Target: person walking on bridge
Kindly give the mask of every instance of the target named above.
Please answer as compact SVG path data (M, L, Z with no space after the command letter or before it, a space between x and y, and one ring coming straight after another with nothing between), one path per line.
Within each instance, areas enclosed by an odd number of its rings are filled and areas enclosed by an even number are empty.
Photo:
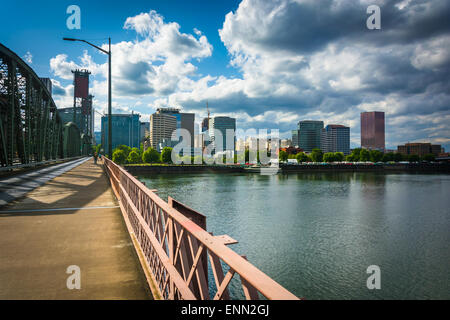
M97 164L98 155L96 151L94 154L94 164Z

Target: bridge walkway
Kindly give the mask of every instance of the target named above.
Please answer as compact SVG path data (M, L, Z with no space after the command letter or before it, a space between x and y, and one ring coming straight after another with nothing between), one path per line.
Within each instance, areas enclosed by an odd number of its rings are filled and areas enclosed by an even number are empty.
M90 158L86 157L82 158L48 166L38 167L22 173L3 176L0 176L0 208L5 205L24 196L29 192L51 180L88 160Z
M100 164L95 165L89 160L28 193L25 197L0 209L0 299L152 299L151 294L128 232L106 176ZM66 273L68 266L79 266L81 273L81 290L68 290L67 281L71 274Z

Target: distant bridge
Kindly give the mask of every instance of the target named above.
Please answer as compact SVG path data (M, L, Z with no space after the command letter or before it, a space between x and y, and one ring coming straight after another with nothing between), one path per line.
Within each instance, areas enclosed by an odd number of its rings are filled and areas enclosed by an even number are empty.
M13 167L19 165L24 165L56 159L61 159L85 155L90 152L90 137L81 134L79 128L73 123L64 124L59 116L57 108L46 86L27 63L5 46L0 43L0 167Z

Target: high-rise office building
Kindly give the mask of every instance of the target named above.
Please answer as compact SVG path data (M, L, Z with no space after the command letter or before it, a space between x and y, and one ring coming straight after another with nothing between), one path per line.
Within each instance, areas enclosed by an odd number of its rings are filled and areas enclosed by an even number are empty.
M299 147L299 130L297 129L298 130L293 130L291 131L292 137L291 142L292 140L292 146L295 147Z
M328 125L322 130L321 141L321 149L324 153L333 152L341 152L345 155L350 154L350 128L342 125L335 125Z
M140 141L141 143L149 136L150 132L150 122L141 122L140 125Z
M316 148L321 149L321 134L324 127L324 121L305 120L298 123L299 141L299 147L306 152L310 152Z
M235 151L236 139L235 135L236 127L236 119L224 116L220 116L218 117L214 117L210 118L209 123L209 136L212 143L214 144L216 152L227 151ZM220 143L217 143L217 136L215 136L215 130L221 131L222 139L222 148L220 148ZM232 145L227 146L227 138L232 141ZM231 133L226 130L233 130ZM232 137L228 136L232 133Z
M361 115L361 147L364 148L374 150L385 150L385 112L362 112Z
M102 140L102 135L101 131L97 132L94 132L95 144L101 144Z
M205 118L202 120L201 131L204 132L205 132L209 130L209 118Z
M157 150L160 148L160 143L164 141L164 146L172 146L167 144L168 141L171 141L173 132L177 130L177 118L171 115L163 113L155 113L150 116L150 145Z
M416 155L423 156L427 154L433 154L437 156L441 153L442 149L441 145L433 145L430 143L419 143L415 142L417 143L408 143L404 145L399 145L397 150L399 150L397 152L402 154L405 155Z
M198 148L202 149L203 147L203 134L197 134L195 135L194 144L194 148Z
M286 148L291 147L293 146L292 141L292 140L287 139L283 139L281 140L280 141L280 148Z
M244 152L246 149L246 144L244 139L240 138L238 140L237 138L236 145L236 151L240 151Z
M156 113L161 114L173 116L176 118L176 129L184 129L188 131L190 135L191 141L190 139L190 144L192 148L194 147L195 131L194 132L195 114L193 113L182 113L181 114L180 109L174 108L159 108Z
M140 123L139 119L140 115L136 114L113 114L111 118L112 132L112 149L114 150L117 146L121 145L125 145L134 148L140 148ZM102 140L102 147L108 146L108 116L104 116L101 118Z

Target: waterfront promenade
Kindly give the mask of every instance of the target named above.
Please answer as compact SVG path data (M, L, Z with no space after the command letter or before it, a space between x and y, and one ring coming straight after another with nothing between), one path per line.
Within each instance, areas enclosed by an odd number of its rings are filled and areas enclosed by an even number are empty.
M57 177L28 193L27 196L0 209L0 245L1 249L0 260L0 299L151 299L151 294L137 256L123 220L122 215L101 165L94 165L91 159ZM66 272L67 268L73 264L81 268L81 290L69 290L66 284L69 276Z

